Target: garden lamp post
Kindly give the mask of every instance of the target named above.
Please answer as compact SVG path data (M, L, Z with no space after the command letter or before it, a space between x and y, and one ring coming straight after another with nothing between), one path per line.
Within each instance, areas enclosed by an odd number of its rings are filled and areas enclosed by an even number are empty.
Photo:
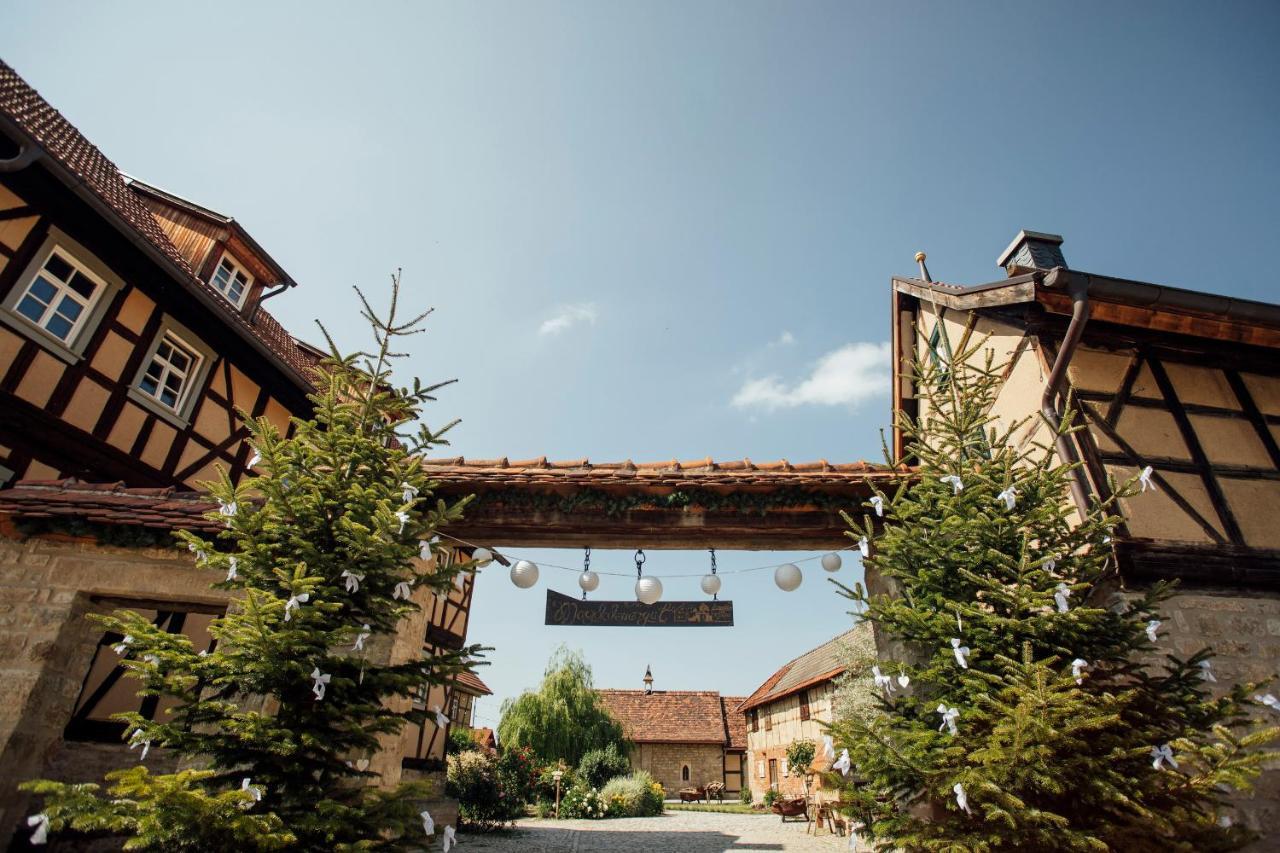
M560 789L560 785L563 771L558 769L552 772L556 785L556 790L555 813L557 819L559 819Z

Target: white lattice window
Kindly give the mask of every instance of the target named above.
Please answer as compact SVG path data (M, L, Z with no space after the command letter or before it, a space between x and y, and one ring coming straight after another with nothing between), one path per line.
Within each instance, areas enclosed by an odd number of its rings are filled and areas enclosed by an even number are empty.
M195 349L186 343L172 331L166 331L160 340L147 367L138 381L138 387L141 391L175 412L179 411L189 393L202 358Z
M252 276L246 271L228 254L224 254L214 272L211 283L220 292L237 308L242 306L253 280Z
M14 312L64 343L69 344L84 325L92 307L104 288L104 283L66 252L60 249L55 249L50 252L13 307Z

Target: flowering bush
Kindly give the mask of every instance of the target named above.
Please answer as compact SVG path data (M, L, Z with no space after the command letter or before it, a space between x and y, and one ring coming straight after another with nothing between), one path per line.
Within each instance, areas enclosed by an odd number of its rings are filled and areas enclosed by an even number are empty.
M505 793L516 798L521 804L533 802L537 797L541 772L529 747L526 746L505 750L498 759L496 767L499 781Z
M579 782L571 788L561 799L561 818L577 818L600 819L608 816L609 808L606 800L599 791Z
M603 788L611 779L627 774L631 768L629 758L617 749L616 745L611 743L603 749L592 750L584 754L578 766L578 775L586 782L594 787Z
M657 783L648 772L640 770L629 776L615 777L606 784L601 793L607 804L609 817L639 817L660 815L663 811L663 802L665 794L661 784Z
M538 802L554 803L556 794L556 784L553 773L559 769L562 773L560 785L561 796L577 784L579 780L575 771L561 764L549 764L540 769L533 798Z
M517 792L507 790L502 781L497 758L479 751L471 750L447 756L446 793L459 801L460 818L470 826L483 830L494 829L523 815L523 802Z

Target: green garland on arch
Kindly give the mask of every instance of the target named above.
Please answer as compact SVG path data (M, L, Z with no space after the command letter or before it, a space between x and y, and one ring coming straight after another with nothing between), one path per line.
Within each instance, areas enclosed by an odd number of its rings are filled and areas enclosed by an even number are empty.
M706 489L677 490L667 495L616 495L597 489L588 488L566 495L520 491L477 493L470 507L471 512L496 507L568 514L582 510L598 510L610 517L617 517L635 509L664 509L687 508L708 511L731 511L764 515L771 510L810 507L825 510L853 510L861 504L861 500L845 495L837 495L794 487L758 493L733 492L721 493Z

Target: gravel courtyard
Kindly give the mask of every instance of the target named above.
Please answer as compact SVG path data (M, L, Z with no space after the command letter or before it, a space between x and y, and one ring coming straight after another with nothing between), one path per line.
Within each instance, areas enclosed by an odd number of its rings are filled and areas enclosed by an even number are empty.
M724 851L784 851L790 853L848 850L848 839L824 833L816 837L806 834L804 822L782 824L777 816L679 811L657 817L602 820L521 820L514 831L503 835L460 834L458 853L556 853L563 851L578 853L720 853Z

